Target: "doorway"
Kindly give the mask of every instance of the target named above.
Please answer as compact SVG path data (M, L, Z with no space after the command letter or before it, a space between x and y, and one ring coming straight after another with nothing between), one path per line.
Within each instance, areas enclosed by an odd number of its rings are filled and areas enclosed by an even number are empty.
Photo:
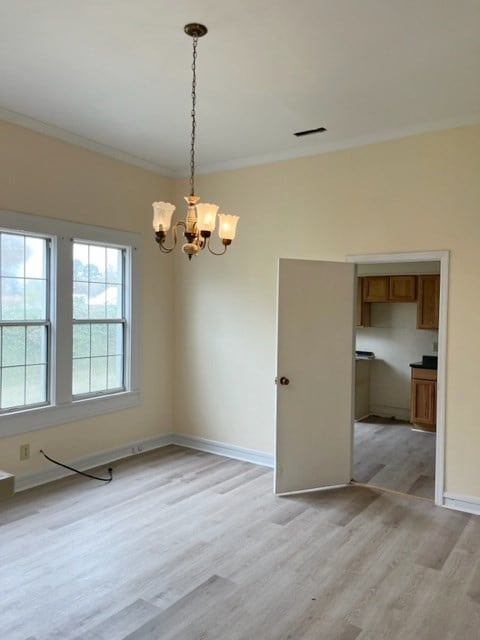
M410 253L350 255L341 263L313 260L279 259L278 284L276 409L274 490L276 494L287 494L321 490L350 484L352 476L352 465L354 386L354 330L355 266L360 264L439 261L441 278L438 347L437 439L435 451L435 504L442 504L444 483L445 389L448 275L449 251L431 251Z
M357 333L357 343L366 350L366 341L372 340L373 352L377 346L380 353L380 360L363 366L370 367L377 384L370 396L370 406L365 418L354 422L353 441L353 466L352 477L361 483L410 495L432 499L437 504L442 504L444 485L445 396L446 348L446 330L449 251L423 252L348 256L347 261L356 263L358 274L401 273L440 273L440 292L438 334L413 327L411 314L417 311L405 302L404 309L392 303L384 306L372 304L372 311L377 314L373 324L382 324L382 320L387 320L377 334L379 342L375 342L375 330L367 330L365 335L359 339ZM392 399L393 391L405 395L405 379L401 381L395 367L400 361L403 379L407 375L406 368L417 362L422 363L423 355L437 357L436 370L425 369L425 377L436 377L436 431L432 433L431 428L420 425L411 424L405 401L396 402ZM379 401L381 388L389 384L392 379L390 398L383 403ZM396 342L391 342L392 336L397 336ZM399 323L395 331L395 322ZM403 384L403 391L398 390ZM402 317L405 321L402 327Z

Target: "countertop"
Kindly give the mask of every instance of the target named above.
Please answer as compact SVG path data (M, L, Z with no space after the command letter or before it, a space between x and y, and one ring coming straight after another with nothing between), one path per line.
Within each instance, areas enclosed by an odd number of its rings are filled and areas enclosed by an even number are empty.
M437 370L437 365L429 364L424 364L421 360L420 362L412 363L409 366L412 368L428 369L433 370Z

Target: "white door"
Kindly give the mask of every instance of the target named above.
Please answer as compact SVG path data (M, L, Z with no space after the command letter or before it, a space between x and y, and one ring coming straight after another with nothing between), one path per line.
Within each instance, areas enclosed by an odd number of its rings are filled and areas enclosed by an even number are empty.
M348 484L351 478L353 407L354 345L354 264L288 259L280 259L278 282L277 373L275 479L275 494L305 491Z

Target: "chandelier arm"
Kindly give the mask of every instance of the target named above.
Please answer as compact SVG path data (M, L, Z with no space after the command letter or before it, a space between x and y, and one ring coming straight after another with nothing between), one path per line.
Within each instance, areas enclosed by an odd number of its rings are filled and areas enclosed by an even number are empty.
M221 256L225 254L227 250L228 245L224 243L224 247L223 251L219 252L214 251L210 246L210 238L208 238L208 240L206 244L210 253L217 256Z
M164 247L162 243L159 243L159 248L162 253L167 254L171 253L174 250L175 246L174 244L171 248L168 248Z
M173 245L170 247L166 247L165 244L166 236L158 241L159 247L162 253L166 253L167 254L172 252L175 248L177 244L178 239L177 230L177 226L181 226L185 227L185 223L182 221L178 221L172 228L172 233Z

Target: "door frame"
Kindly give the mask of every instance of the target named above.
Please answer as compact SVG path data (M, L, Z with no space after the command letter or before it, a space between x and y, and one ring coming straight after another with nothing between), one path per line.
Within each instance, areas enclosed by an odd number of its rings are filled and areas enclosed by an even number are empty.
M447 350L448 291L450 251L446 250L431 251L373 254L363 254L347 255L344 260L357 264L391 263L406 262L440 262L440 290L439 313L438 352L437 387L437 406L435 471L435 492L434 501L435 505L442 506L444 502L445 468L446 390ZM353 464L353 423L352 425L352 466Z

